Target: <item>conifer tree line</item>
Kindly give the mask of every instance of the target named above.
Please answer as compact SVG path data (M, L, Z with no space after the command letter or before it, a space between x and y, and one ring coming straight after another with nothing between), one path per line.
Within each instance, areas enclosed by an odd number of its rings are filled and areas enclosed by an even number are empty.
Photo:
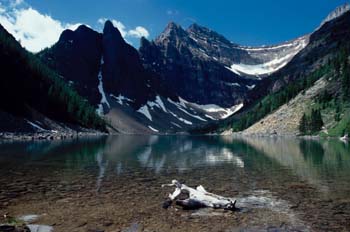
M309 135L314 134L320 131L322 128L324 124L323 122L321 113L319 109L313 109L310 115L307 115L304 113L300 121L299 129L302 135Z
M265 97L261 100L249 111L244 114L239 120L235 121L231 124L234 131L241 131L247 128L270 113L271 113L277 109L282 105L288 102L301 92L309 88L319 79L333 70L333 63L330 62L317 69L313 72L306 76L301 77L293 82L290 83L278 92L270 94Z
M246 113L237 121L233 122L232 127L234 131L241 131L247 128L265 116L279 108L282 105L288 102L298 94L301 93L309 88L320 78L326 76L333 76L332 81L339 81L341 84L341 98L337 104L339 109L337 116L340 122L341 106L350 102L350 72L349 57L350 49L347 45L339 48L339 52L331 58L323 65L307 76L301 76L295 81L290 83L278 92L268 95L258 102L250 111ZM323 123L320 109L314 109L310 115L304 115L303 120L303 125L300 131L303 134L312 134L321 130ZM328 91L324 91L319 98L320 104L328 102L334 98Z
M59 75L44 64L33 54L27 51L16 41L14 37L10 34L0 25L0 62L2 65L2 72L3 76L0 79L0 108L16 116L27 117L28 109L33 109L57 121L105 131L106 127L105 121L97 115L95 108L92 106L63 80Z

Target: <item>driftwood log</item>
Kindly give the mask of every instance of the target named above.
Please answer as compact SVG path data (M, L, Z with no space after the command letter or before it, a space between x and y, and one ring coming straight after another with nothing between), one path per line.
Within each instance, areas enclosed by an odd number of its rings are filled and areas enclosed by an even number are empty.
M209 207L216 209L222 209L234 211L236 209L235 204L236 204L236 200L211 193L207 192L202 185L195 188L192 188L180 183L177 180L173 180L171 184L165 184L161 187L175 187L175 191L169 195L168 199L164 202L163 207L165 209L171 206L171 205L175 199L177 205L182 206L186 210L190 210L202 208Z

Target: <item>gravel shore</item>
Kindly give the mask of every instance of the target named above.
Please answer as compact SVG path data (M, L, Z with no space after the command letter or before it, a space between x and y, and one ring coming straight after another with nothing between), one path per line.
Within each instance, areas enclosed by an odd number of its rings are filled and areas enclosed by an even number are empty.
M96 131L90 130L92 131L47 131L43 132L27 133L23 133L1 132L0 135L0 142L1 140L8 141L18 141L49 140L56 140L71 139L80 137L101 136L108 135L108 133L100 132L101 131Z

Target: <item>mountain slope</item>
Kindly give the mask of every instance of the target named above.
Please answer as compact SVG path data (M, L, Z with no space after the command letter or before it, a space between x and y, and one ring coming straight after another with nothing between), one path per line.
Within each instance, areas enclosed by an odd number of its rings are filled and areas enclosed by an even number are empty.
M74 91L65 84L58 75L44 65L32 54L23 49L19 43L0 24L0 61L2 69L2 78L0 78L0 113L1 121L0 130L7 132L29 132L55 130L69 130L73 128L79 129L79 126L96 129L105 130L105 125L102 119L98 117L93 108L82 98Z
M246 79L241 79L240 77L221 65L216 61L212 59L205 52L190 36L188 32L183 29L178 25L174 23L170 23L161 35L158 36L155 41L150 42L145 39L141 40L140 55L145 67L150 70L159 74L162 80L171 91L190 102L206 105L207 104L216 104L226 108L241 103L248 86L254 85L254 81Z
M301 117L302 119L303 114L309 110L311 106L315 104L317 97L323 93L328 86L329 88L327 81L323 78L315 82L316 83L304 92L300 93L292 99L287 103L280 106L277 110L255 123L251 126L243 131L243 134L248 135L259 135L263 136L274 135L282 135L295 136L300 134L299 128Z
M208 106L196 105L182 99L167 87L158 75L150 70L146 70L143 66L137 50L125 42L117 28L108 20L102 33L98 33L87 27L81 26L75 31L66 30L61 36L59 41L52 47L38 54L41 59L60 74L65 81L70 84L96 108L99 114L103 115L112 127L116 130L123 133L170 133L185 132L192 128L220 118L227 117L237 110L239 105L228 108L223 108L212 105ZM83 38L92 38L86 40Z
M334 108L339 107L343 107L342 115L339 116L339 120L346 125L348 116L347 109L349 101L347 90L350 85L349 69L348 65L349 61L350 45L350 12L348 11L338 17L326 22L323 26L312 34L308 46L295 56L291 62L284 68L272 75L270 83L264 86L268 91L268 95L261 100L256 104L238 117L231 119L234 130L237 131L245 130L244 133L255 134L300 134L299 127L301 118L303 114L310 114L310 110L312 109L321 111L323 119L328 122L326 130L336 126L338 122L328 117L326 112L334 114ZM325 92L334 99L333 105L328 105L322 102L322 107L318 106L319 100ZM305 94L304 90L308 93L312 92L313 94ZM345 132L340 131L337 135ZM289 126L290 122L294 125Z
M207 28L194 24L185 29L174 23L169 23L163 32L151 42L142 37L139 52L125 42L117 28L108 20L102 34L81 25L76 31L65 31L56 45L39 54L40 58L56 71L95 107L99 114L104 116L113 128L124 133L179 133L210 128L233 126L236 131L245 129L293 98L301 91L310 87L327 72L322 67L333 59L340 47L346 45L349 39L347 18L348 7L344 6L338 9L329 16L314 33L274 46L248 47L232 43L223 36ZM305 85L299 81L310 77L310 81Z
M223 36L207 28L194 24L185 30L180 26L174 23L169 23L163 32L153 41L149 41L143 38L141 41L141 46L139 50L145 68L159 74L165 84L168 84L168 88L175 92L181 97L191 102L199 104L216 104L224 107L228 107L249 101L250 92L258 85L261 79L268 76L285 65L302 49L307 45L309 36L308 35L279 45L266 47L245 47L232 43Z

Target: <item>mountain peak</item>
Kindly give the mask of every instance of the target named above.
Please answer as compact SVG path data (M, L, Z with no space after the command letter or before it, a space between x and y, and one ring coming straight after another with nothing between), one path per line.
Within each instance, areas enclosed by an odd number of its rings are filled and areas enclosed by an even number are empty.
M74 37L74 32L72 30L68 29L67 29L65 30L64 30L61 34L59 38L59 41L68 41L73 39Z
M219 41L226 44L233 44L222 35L206 27L194 23L188 27L186 31L190 34L191 38L193 38L196 40L200 40L204 38L210 39L213 41Z
M120 41L124 41L122 36L120 32L117 27L116 28L110 20L107 20L105 23L103 31L104 36L105 35L111 35L116 38L115 39Z
M93 30L89 27L83 24L81 24L81 26L80 24L76 30L79 30L88 31L86 30L91 31Z
M147 37L146 39L143 35L140 39L140 47L147 46L151 43L149 42L151 41L147 40Z
M185 32L185 30L178 24L174 22L169 22L164 31L162 34L166 35L170 35L170 36L172 35L183 36Z
M99 33L95 31L91 28L83 24L82 24L75 30L67 29L62 32L59 38L59 41L63 41L65 42L74 40L77 36L82 38L85 37L94 37Z
M188 28L187 31L194 31L192 32L197 31L205 31L210 32L211 30L207 28L196 23L191 24Z
M166 29L171 30L177 30L182 29L180 25L172 21L170 21L167 25L165 30L168 30Z
M177 38L183 38L188 36L187 32L183 29L180 25L173 22L169 22L166 27L164 31L156 38L156 41L171 40L173 40Z
M113 24L110 20L106 20L105 24L104 25L104 30L114 28Z
M332 20L341 16L347 12L350 11L350 5L348 2L338 7L330 13L329 14L324 20L321 24L321 26L330 21L332 21Z

